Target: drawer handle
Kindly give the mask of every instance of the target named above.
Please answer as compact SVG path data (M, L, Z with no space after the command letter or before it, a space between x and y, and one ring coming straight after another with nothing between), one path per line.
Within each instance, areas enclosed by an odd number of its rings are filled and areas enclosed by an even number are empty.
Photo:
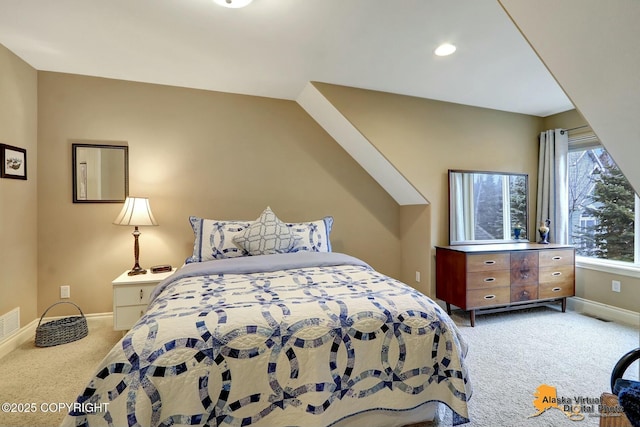
M550 275L557 277L562 275L562 272L554 272Z
M143 298L143 289L140 289L140 300L144 299Z
M484 299L487 300L491 300L497 297L496 296L496 295L491 294L489 295L484 296Z
M558 292L562 290L562 288L558 287L554 287L553 289L552 287L552 292Z
M496 279L493 277L488 277L484 279L484 282L494 282Z
M494 260L488 260L484 261L484 264L487 265L491 265L496 264L496 261Z
M554 256L552 259L557 261L562 259L562 257L560 256Z

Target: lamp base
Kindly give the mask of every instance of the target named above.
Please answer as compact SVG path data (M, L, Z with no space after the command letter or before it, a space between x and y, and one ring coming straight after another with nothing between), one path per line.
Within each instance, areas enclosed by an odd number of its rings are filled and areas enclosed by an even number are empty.
M139 243L138 238L140 234L139 229L138 231L138 226L135 226L134 232L132 234L134 237L134 249L135 263L132 269L128 273L129 276L132 276L142 274L146 274L146 270L140 267L139 262Z
M144 269L138 266L136 267L135 267L127 273L130 276L138 275L147 273L147 270Z

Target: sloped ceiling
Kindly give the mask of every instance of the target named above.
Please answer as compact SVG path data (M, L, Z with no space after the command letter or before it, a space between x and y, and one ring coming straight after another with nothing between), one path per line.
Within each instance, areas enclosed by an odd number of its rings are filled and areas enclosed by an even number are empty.
M424 205L430 202L410 183L356 127L339 111L331 103L313 84L309 83L296 100L305 110L315 120L389 193L399 205Z
M496 0L255 0L245 9L229 9L218 6L210 0L0 0L0 43L38 70L77 74L295 100L310 80L540 116L544 116L572 109L571 103L520 34ZM445 41L455 43L459 48L454 55L444 58L433 55L435 47Z
M576 107L586 120L619 166L637 193L640 189L640 73L640 0L617 0L613 1L591 0L498 0Z

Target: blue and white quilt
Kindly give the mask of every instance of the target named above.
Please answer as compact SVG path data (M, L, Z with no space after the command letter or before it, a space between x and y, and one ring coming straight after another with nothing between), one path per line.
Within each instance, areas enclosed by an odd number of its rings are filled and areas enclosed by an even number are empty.
M177 425L222 426L330 426L353 415L378 410L395 411L398 415L429 402L442 402L454 411L454 425L468 421L467 401L471 390L464 362L467 348L454 323L431 299L398 281L381 274L356 258L336 253L302 252L216 260L187 265L156 287L147 312L106 357L78 400L79 406L64 419L62 426L168 426Z

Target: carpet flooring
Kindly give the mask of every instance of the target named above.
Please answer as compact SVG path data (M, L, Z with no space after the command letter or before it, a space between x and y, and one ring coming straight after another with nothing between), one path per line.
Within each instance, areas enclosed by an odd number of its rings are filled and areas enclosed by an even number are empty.
M640 332L637 328L599 320L572 312L562 313L553 308L542 307L528 310L478 316L475 329L469 326L468 316L456 311L452 316L469 345L468 364L474 391L469 403L471 421L466 427L535 427L560 426L589 427L598 426L599 418L587 412L591 405L586 405L581 412L585 417L580 421L571 421L562 411L552 408L534 417L529 417L537 412L533 404L536 390L543 384L555 388L558 397L593 399L609 389L609 379L613 366L624 353L640 345ZM0 412L0 427L53 427L60 423L66 413L48 410L47 404L62 402L73 402L110 348L121 338L121 333L112 331L110 322L89 324L89 336L78 341L50 348L36 348L31 340L0 360L0 403L35 404L36 411L28 413ZM432 426L451 426L451 412L442 405ZM630 378L639 378L637 362L627 371Z
M32 339L0 360L0 404L11 403L17 412L6 412L0 409L0 427L51 427L58 426L66 414L66 410L58 410L57 403L72 403L83 390L99 364L111 348L122 336L122 332L112 331L112 321L95 321L88 324L89 332L88 336L78 341L51 347L37 348Z
M533 403L535 398L534 394L540 385L547 385L555 388L558 398L565 397L573 401L577 398L593 399L600 398L602 392L610 392L609 384L612 368L621 356L630 350L640 346L640 329L600 320L570 311L563 313L553 307L542 307L533 309L478 316L474 328L470 327L468 315L456 311L451 315L469 344L468 365L474 391L469 403L471 421L465 427L514 427L518 426L535 427L559 426L588 427L599 425L598 408L595 404L595 415L586 411L593 408L589 404L580 409L585 418L577 422L570 420L562 411L552 408L537 416L530 417L538 412ZM626 371L628 377L637 379L639 370L637 362ZM437 425L451 425L447 417L440 416Z

